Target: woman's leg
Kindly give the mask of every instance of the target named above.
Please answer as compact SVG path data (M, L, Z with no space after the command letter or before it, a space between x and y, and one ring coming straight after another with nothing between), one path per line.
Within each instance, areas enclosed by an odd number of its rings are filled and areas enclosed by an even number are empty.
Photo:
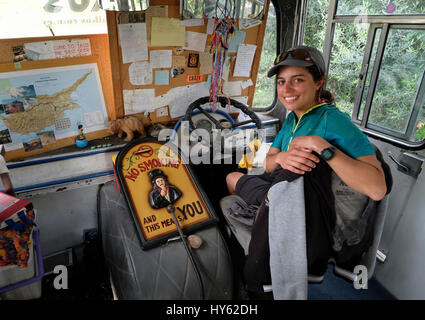
M235 195L236 193L236 185L239 180L244 174L240 172L231 172L233 173L229 173L226 177L226 181L228 190L231 195Z

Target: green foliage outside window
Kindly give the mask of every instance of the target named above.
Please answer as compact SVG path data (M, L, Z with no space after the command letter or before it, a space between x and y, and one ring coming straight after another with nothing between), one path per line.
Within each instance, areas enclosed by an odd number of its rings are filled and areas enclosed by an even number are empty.
M424 75L425 65L425 30L399 29L393 28L390 32L385 48L383 59L373 100L369 122L377 125L404 133L407 127L421 79ZM355 98L366 42L369 25L367 21L359 19L358 23L352 23L336 24L331 56L327 87L335 96L337 105L342 111L352 114ZM305 28L304 43L323 50L328 14L329 0L308 0L307 15ZM349 6L355 8L359 14L363 14L372 12L373 7L379 4L382 8L384 1L374 0L359 0L354 7L351 2L340 0L340 7ZM413 141L420 141L425 139L425 126L421 126L425 121L425 106L423 106L414 132L409 139ZM409 10L416 13L425 13L425 1L410 0L403 2L403 11ZM373 61L369 67L368 77L373 67ZM379 37L374 40L377 43ZM364 99L361 107L364 107Z

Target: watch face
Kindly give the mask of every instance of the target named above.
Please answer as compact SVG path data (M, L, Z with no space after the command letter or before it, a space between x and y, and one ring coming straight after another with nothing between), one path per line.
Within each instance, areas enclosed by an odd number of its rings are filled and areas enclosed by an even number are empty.
M326 149L324 150L323 150L321 155L327 160L328 160L333 156L333 152L331 150L327 149Z

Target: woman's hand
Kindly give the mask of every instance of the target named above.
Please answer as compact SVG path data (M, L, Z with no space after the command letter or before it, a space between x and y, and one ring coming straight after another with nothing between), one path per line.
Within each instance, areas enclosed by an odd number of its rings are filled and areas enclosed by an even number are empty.
M298 174L303 174L313 169L319 161L319 158L312 153L311 150L297 148L294 146L287 151L280 151L279 149L271 147L266 158L266 171L271 172L279 165L283 168L291 171Z
M283 168L298 174L303 174L310 171L317 166L315 164L319 162L319 158L306 149L302 150L297 148L293 148L285 152L281 152L277 155L275 160L277 164L278 164Z

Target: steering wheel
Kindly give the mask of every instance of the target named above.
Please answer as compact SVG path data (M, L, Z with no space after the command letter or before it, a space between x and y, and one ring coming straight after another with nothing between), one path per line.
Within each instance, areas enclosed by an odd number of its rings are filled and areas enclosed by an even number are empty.
M222 96L218 96L218 101L224 109L230 100L231 105L241 110L242 112L250 117L250 120L232 124L230 129L235 129L235 128L249 123L254 122L256 126L256 128L261 129L264 127L261 121L254 111L244 104L240 102L233 99ZM208 95L207 97L203 97L190 104L185 114L184 120L189 122L189 128L190 132L196 129L193 123L193 119L192 118L193 112L197 109L209 119L215 126L218 129L224 130L230 128L222 126L221 122L216 119L210 115L210 113L201 107L204 104L208 103L210 98Z
M227 121L219 120L212 116L210 111L203 109L201 106L209 102L210 97L206 96L198 99L189 105L184 118L189 124L189 133L191 134L196 128L193 121L193 117L197 110L208 119L204 119L214 124L210 127L221 130L219 135L214 137L210 131L210 145L204 147L209 147L214 155L218 152L227 154L229 153L233 153L238 150L245 153L246 145L238 146L233 145L234 139L241 131L236 129L241 126L251 123L254 123L257 129L263 129L264 127L260 119L254 111L244 104L233 99L222 96L218 97L218 101L224 109L230 101L231 105L239 109L251 119L237 123L231 123ZM215 143L217 139L221 139L220 143ZM229 142L232 142L230 149L228 146ZM217 150L217 145L222 147ZM258 137L257 132L255 137Z

